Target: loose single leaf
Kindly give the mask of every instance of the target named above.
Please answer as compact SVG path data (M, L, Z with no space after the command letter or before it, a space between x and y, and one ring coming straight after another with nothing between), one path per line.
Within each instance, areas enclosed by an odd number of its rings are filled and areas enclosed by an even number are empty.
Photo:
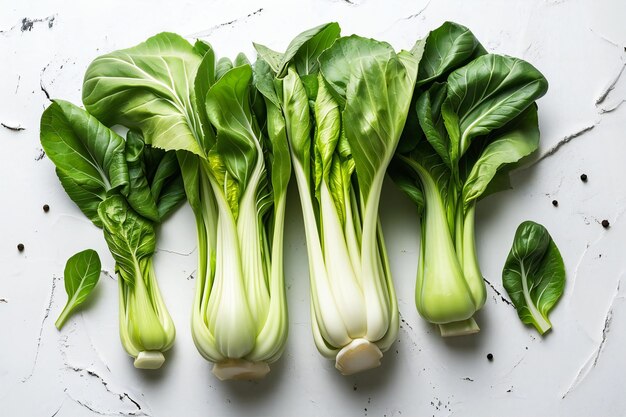
M55 165L57 174L64 188L70 197L90 220L97 226L102 227L97 212L97 206L112 191L118 190L127 196L129 188L129 176L124 153L125 145L124 139L102 124L94 117L71 103L56 99L43 113L41 121L41 143L47 155Z
M56 329L61 329L69 317L75 310L80 305L84 302L91 293L99 279L101 268L101 262L96 251L88 249L71 256L67 261L64 272L64 282L68 300L63 310L55 323Z
M164 32L154 36L142 43L130 48L116 51L96 58L90 65L85 75L83 86L83 103L88 111L107 125L121 124L129 128L139 130L147 144L167 150L184 150L200 155L204 155L201 123L198 114L194 89L194 79L203 57L202 52L203 48L195 48L184 39L176 34Z
M557 247L545 227L531 221L525 221L517 229L511 250L504 267L502 276L503 285L515 306L520 318L524 323L534 325L539 333L543 334L552 328L548 316L549 312L560 298L563 292L565 283L565 270L563 260Z
M277 72L279 77L284 77L287 73L287 68L293 63L297 72L301 77L305 75L316 74L318 67L318 58L322 52L331 46L339 36L340 32L340 27L336 22L326 23L301 33L292 40L282 58L281 64Z

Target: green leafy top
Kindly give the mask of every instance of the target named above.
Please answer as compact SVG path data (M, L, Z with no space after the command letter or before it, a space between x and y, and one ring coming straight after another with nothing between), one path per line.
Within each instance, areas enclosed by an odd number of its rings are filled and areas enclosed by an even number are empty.
M201 121L196 110L196 101L193 81L196 75L204 54L210 52L205 43L199 43L194 47L178 35L171 33L161 33L131 48L116 51L96 58L89 67L85 75L83 86L83 102L87 110L107 125L121 124L129 128L141 131L145 141L153 146L167 150L185 150L200 155L204 155Z
M398 143L407 116L415 82L418 64L420 57L404 51L397 54L389 44L356 36L350 36L338 40L320 56L322 75L340 101L345 135L349 144L356 167L360 190L366 202L373 187L377 188L375 195L379 194L379 189L382 184L382 177Z
M505 264L502 275L503 284L516 308L520 319L525 323L534 325L541 335L546 332L552 327L547 315L562 295L565 284L565 270L563 260L557 247L545 227L531 221L525 221L518 227L513 242L512 248Z

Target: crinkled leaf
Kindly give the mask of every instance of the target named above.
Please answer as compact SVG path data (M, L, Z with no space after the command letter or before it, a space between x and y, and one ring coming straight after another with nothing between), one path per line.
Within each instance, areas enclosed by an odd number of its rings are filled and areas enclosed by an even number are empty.
M139 215L130 207L122 196L114 195L103 201L98 208L98 212L102 220L105 239L116 264L116 269L129 286L135 286L134 277L142 277L142 272L138 270L139 266L139 261L153 255L156 247L156 237L153 224Z
M531 221L526 221L519 226L516 232L512 248L504 267L502 276L503 285L515 306L521 320L525 323L534 325L542 335L552 327L547 315L562 295L565 284L565 270L563 260L557 247L545 227Z
M155 222L159 222L160 218L157 206L156 201L151 191L147 176L144 158L144 144L139 134L129 130L127 134L125 152L128 169L130 184L130 189L127 200L131 207L139 214Z
M178 35L164 32L150 38L146 41L133 47L113 52L96 58L90 65L85 75L83 86L83 102L88 111L108 126L119 124L141 131L146 143L167 150L185 150L204 156L202 145L202 130L196 106L194 87L195 76L202 59L201 52Z
M111 192L118 190L124 194L128 194L129 178L124 152L124 139L102 124L94 117L71 103L56 99L44 112L41 119L41 143L47 155L57 168L56 172L66 192L90 220L100 227L101 223L97 214L97 205Z
M318 94L314 106L314 112L316 125L314 141L315 157L315 183L316 193L319 193L319 185L324 178L328 181L331 165L340 136L341 126L341 118L338 105L328 90L320 75L320 80Z
M430 89L421 94L417 100L416 109L420 126L430 144L437 153L450 169L452 168L450 154L450 140L441 115L441 107L446 96L446 84L434 83Z
M60 330L69 316L77 307L83 303L92 292L99 279L101 271L101 263L97 252L91 249L87 249L72 256L67 260L64 272L64 279L65 289L68 296L68 300L61 314L54 325Z

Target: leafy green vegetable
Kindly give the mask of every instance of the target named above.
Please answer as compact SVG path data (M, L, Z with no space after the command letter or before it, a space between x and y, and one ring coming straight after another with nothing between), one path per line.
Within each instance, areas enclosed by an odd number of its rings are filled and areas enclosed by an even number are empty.
M545 227L532 221L526 221L521 223L516 232L511 250L504 266L502 277L504 286L516 308L522 322L534 325L538 332L542 335L551 329L552 325L548 318L548 314L562 295L565 284L565 270L563 260L557 247Z
M266 77L257 77L258 88L268 98L268 104L278 99L281 107L303 211L310 269L312 322L315 344L322 355L336 360L336 367L345 375L378 366L383 353L394 342L398 329L398 308L378 216L378 206L384 174L399 140L411 100L419 58L407 52L396 53L388 44L355 36L337 39L340 30L336 24L328 24L306 31L292 41L285 54L280 54L258 45L259 59L257 66L273 73L274 80L271 84Z
M87 109L108 124L120 124L141 132L146 143L167 150L176 150L187 197L196 217L199 251L197 288L192 315L192 334L197 348L206 359L215 363L214 372L220 379L261 377L269 371L269 364L277 360L284 349L287 333L287 317L282 264L283 232L287 185L290 174L290 164L283 120L277 105L258 93L253 78L261 80L267 67L255 73L243 53L233 61L226 58L217 59L211 46L203 42L191 45L176 35L163 32L136 46L97 58L86 73L83 99Z
M101 263L97 252L91 249L88 249L77 253L67 260L64 272L64 280L66 292L68 296L68 300L64 308L55 323L55 326L60 330L74 310L85 301L90 294L97 283L101 272Z
M485 304L486 290L477 260L474 231L474 216L476 203L479 199L508 187L508 172L513 165L536 150L538 146L539 134L535 101L547 91L547 82L540 72L525 61L510 57L488 54L467 28L447 21L427 37L418 74L414 113L409 116L390 173L395 182L416 204L421 217L421 247L416 286L416 304L419 312L426 320L439 325L442 335L449 336L478 332L479 327L471 316Z
M139 135L131 131L125 140L83 110L67 102L56 100L43 113L41 123L41 143L51 161L55 164L57 174L69 196L97 227L103 228L106 242L116 262L120 299L120 334L124 348L134 359L137 368L159 368L164 360L163 352L172 346L175 336L174 326L160 295L152 263L156 242L154 222L161 222L185 197L175 156L145 146Z

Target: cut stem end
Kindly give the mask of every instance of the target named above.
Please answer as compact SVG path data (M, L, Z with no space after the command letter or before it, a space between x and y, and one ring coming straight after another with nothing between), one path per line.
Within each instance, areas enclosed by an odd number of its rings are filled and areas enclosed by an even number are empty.
M241 380L262 379L269 373L270 368L267 362L252 362L241 359L231 359L223 362L215 363L212 372L219 380Z
M134 366L139 369L159 369L165 361L165 358L162 352L158 351L141 351L137 356L134 362Z
M442 337L448 337L461 336L473 334L478 333L480 329L473 317L466 320L461 321L442 324L439 324L439 329Z
M342 375L349 375L371 369L380 366L380 359L384 356L377 345L365 339L360 338L354 340L349 344L339 351L336 357L336 362L335 366Z

